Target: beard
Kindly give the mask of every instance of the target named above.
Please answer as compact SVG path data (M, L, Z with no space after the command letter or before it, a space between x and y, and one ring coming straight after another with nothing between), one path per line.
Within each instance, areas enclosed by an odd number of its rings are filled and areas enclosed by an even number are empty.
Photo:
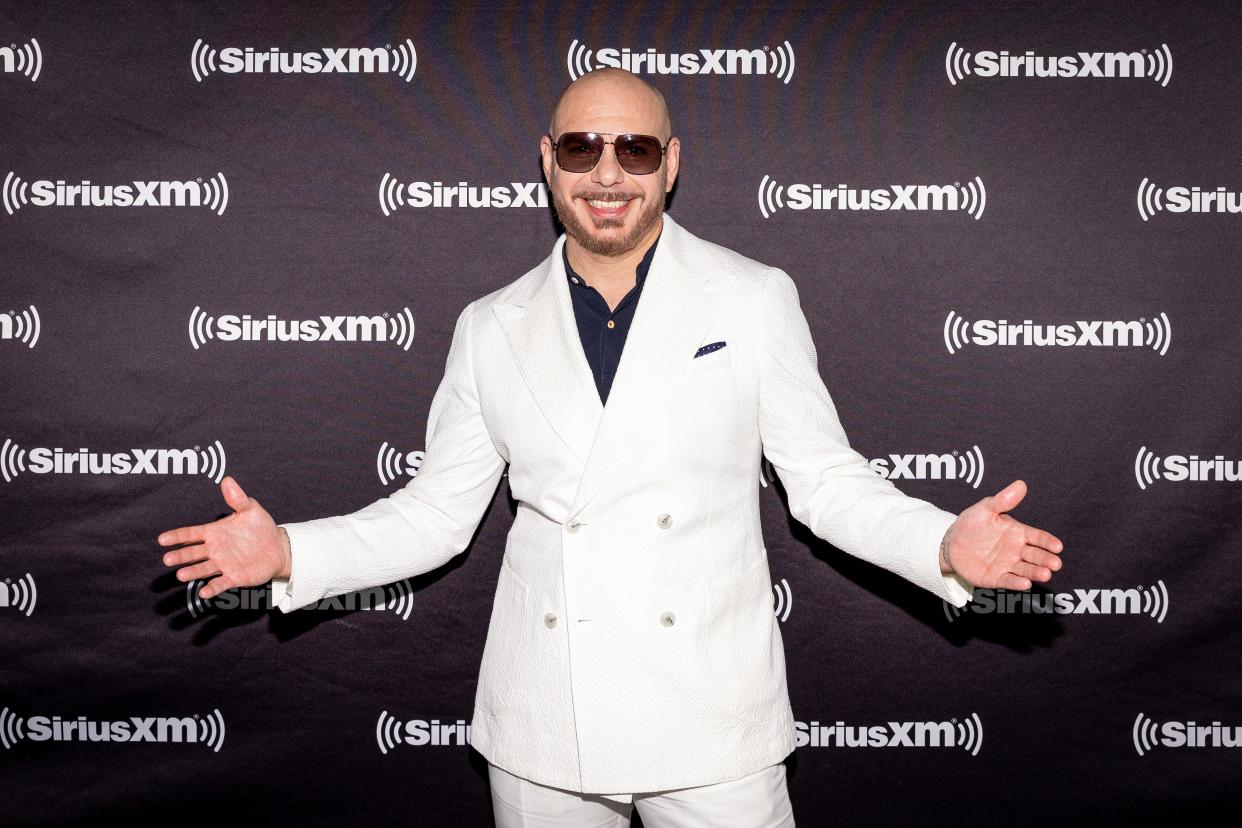
M612 257L619 256L632 251L652 228L660 222L665 204L665 192L661 187L653 200L643 199L643 206L633 229L620 238L598 236L592 231L623 227L623 219L592 219L589 225L582 222L574 210L571 202L567 203L554 188L549 188L556 213L568 236L572 237L586 250L597 255ZM579 197L612 200L615 194L607 192L580 192Z

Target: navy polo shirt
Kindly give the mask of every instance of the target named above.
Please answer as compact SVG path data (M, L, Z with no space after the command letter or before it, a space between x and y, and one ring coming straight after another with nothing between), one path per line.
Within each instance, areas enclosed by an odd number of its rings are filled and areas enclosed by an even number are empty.
M567 244L563 246L563 258L578 331L584 352L592 371L601 401L606 404L628 333L659 238L656 238L636 268L636 283L612 311L600 293L572 269L567 254Z

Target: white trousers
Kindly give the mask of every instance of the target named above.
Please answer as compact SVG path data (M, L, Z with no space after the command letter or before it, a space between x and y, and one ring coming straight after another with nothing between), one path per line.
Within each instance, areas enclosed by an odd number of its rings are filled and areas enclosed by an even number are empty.
M779 763L739 779L716 784L665 791L633 794L633 803L624 803L592 795L542 785L512 774L489 762L489 777L496 828L623 828L630 825L632 809L637 807L645 828L794 828L794 821L786 784L785 765Z

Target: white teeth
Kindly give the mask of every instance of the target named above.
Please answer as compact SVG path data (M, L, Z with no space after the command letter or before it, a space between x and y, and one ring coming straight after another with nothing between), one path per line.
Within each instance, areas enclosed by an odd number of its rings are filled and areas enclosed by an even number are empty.
M611 200L606 201L600 200L589 200L588 202L590 205L599 209L617 209L622 207L628 203L628 200L617 201Z

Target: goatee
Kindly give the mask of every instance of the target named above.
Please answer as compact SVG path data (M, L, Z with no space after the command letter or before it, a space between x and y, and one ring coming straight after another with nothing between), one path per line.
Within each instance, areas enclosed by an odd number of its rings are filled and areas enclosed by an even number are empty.
M589 226L580 221L571 203L566 203L554 189L550 188L554 209L568 236L573 238L586 250L597 255L612 257L619 256L632 251L649 232L660 223L665 203L665 194L662 188L651 202L644 198L644 204L634 228L622 237L599 237L592 231L624 226L622 219L607 219L593 220L593 226ZM581 196L607 198L609 194L582 193Z

